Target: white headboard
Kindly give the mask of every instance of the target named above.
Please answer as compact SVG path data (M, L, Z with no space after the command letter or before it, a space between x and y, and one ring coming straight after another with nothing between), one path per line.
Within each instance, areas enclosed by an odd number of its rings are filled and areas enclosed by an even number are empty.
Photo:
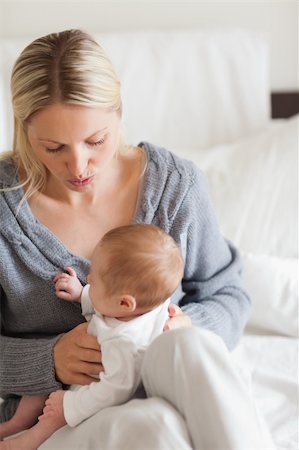
M234 140L249 133L261 129L270 118L270 94L268 70L268 49L263 37L256 33L252 33L241 30L221 31L151 31L143 31L94 34L95 38L102 44L115 66L121 80L122 86L124 135L127 142L135 144L142 140L147 140L174 150L182 148L202 148ZM11 147L12 128L12 113L10 107L9 78L12 66L21 49L33 39L28 37L23 39L0 39L0 151Z
M82 28L90 33L129 31L194 29L199 30L231 30L237 28L260 33L264 35L269 47L270 57L270 85L272 91L291 91L298 88L298 2L294 0L188 0L37 0L0 0L0 37L25 37L29 36L38 37L51 32L72 28Z

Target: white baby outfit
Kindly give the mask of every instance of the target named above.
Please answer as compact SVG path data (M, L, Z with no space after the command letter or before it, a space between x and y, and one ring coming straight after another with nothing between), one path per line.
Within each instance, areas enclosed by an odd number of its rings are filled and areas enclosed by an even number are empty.
M168 307L170 300L166 301L154 309L127 322L104 316L94 310L88 295L89 284L83 290L81 299L82 313L89 322L88 333L97 336L101 348L104 371L99 374L100 382L96 381L87 386L77 385L72 385L64 395L63 406L65 419L72 428L102 409L109 406L118 405L126 402L133 396L141 381L141 365L146 348L157 336L163 332L163 328L168 318Z

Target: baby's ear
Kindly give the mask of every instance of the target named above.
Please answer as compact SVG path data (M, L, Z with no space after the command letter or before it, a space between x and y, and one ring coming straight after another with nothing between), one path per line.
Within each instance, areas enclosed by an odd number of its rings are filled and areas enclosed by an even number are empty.
M122 294L119 299L119 306L127 312L131 312L135 311L136 307L136 298L129 294Z

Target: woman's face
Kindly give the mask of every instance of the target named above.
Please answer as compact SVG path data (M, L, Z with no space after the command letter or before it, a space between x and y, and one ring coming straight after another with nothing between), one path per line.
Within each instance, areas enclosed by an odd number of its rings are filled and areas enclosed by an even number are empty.
M115 160L115 155L119 140L120 118L117 112L108 112L100 108L95 108L58 103L47 107L33 115L27 126L28 139L37 158L47 169L49 177L48 181L58 181L71 190L81 192L91 189L101 174L106 173L110 163Z

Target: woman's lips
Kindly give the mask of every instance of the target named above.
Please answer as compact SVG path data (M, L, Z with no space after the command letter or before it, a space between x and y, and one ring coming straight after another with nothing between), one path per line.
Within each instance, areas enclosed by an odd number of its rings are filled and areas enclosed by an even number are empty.
M71 179L67 181L72 185L76 187L84 187L92 183L94 176L89 176L91 177L88 177L80 179Z

